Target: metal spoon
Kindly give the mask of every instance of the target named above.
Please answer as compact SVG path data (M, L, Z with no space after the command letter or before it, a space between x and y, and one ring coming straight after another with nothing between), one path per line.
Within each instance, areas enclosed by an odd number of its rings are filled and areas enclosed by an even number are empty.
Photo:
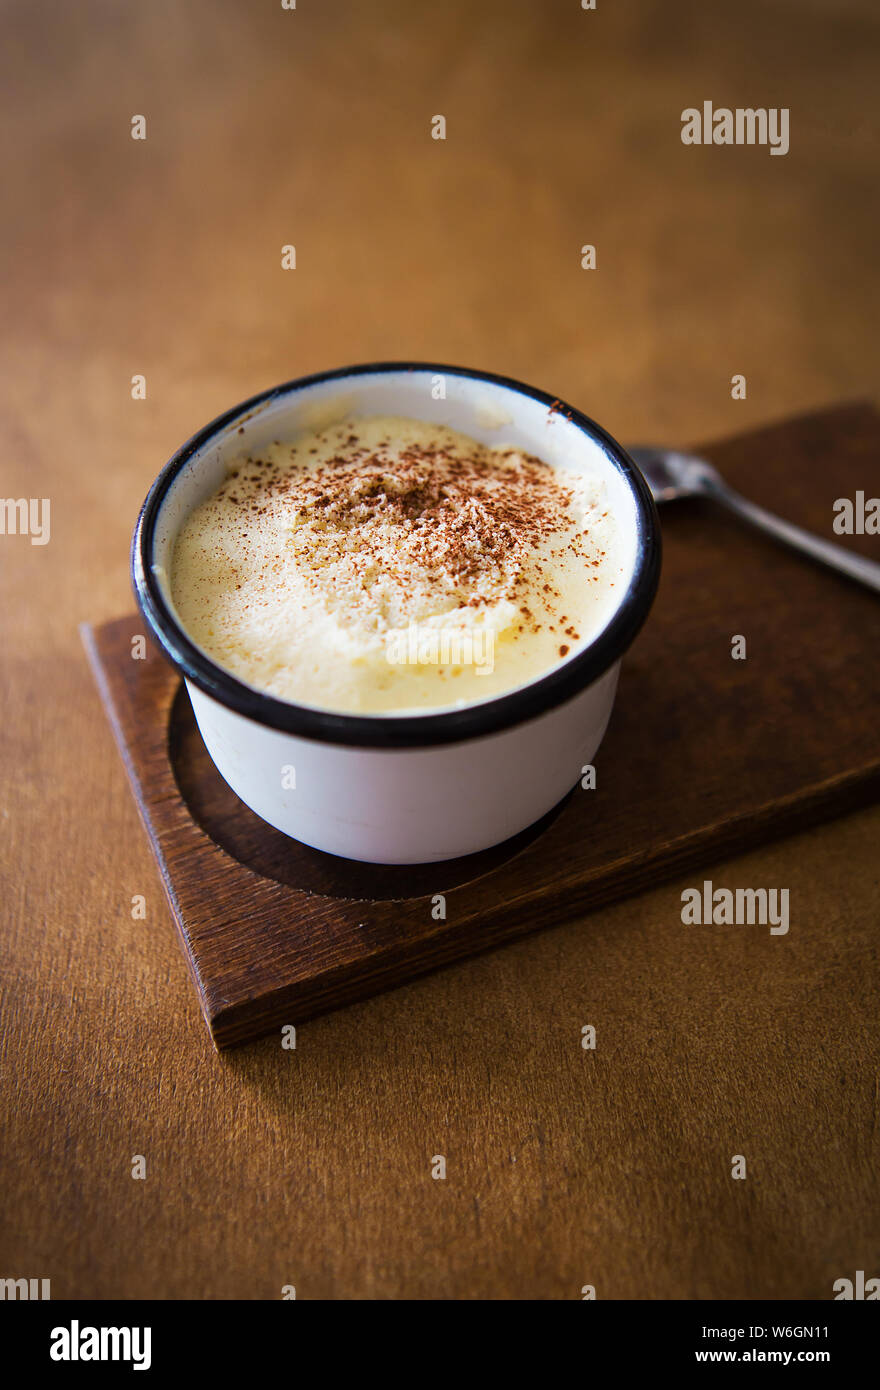
M728 486L715 468L701 458L673 450L641 445L627 451L645 476L655 501L660 504L687 496L703 496L723 505L754 526L779 541L819 562L838 571L880 593L880 564L818 537L774 515L743 497Z

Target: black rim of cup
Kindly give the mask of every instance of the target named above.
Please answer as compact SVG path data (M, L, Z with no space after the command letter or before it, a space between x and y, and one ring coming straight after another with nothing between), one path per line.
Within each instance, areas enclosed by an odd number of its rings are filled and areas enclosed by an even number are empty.
M536 718L577 695L611 668L631 644L647 617L659 583L661 548L659 522L650 490L639 469L615 440L589 417L546 393L502 375L447 365L417 362L388 362L350 366L300 377L252 397L216 418L185 443L166 464L145 499L133 536L131 558L132 581L139 609L155 641L182 675L215 700L244 717L275 730L324 743L372 748L415 748L463 741L494 734ZM328 711L275 698L244 683L218 665L191 641L167 604L154 573L152 556L156 527L164 501L180 471L198 453L230 428L270 402L325 382L360 376L397 374L408 371L462 377L504 387L548 406L600 444L628 483L635 500L638 533L635 564L627 591L605 629L583 650L525 686L482 702L432 713L358 715Z

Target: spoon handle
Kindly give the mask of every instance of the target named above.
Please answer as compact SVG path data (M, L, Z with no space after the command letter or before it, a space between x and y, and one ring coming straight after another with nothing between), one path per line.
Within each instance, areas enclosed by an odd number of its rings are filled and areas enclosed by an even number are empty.
M714 483L705 489L708 495L734 512L741 518L781 542L807 555L816 561L838 571L880 593L880 563L860 556L837 544L825 540L776 516L745 498L725 484Z

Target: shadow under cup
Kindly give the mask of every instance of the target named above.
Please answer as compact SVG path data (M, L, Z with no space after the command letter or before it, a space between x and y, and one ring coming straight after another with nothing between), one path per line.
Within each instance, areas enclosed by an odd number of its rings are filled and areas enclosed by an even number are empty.
M434 364L392 363L349 368L299 379L245 402L211 423L178 451L160 474L144 503L132 543L132 577L139 608L154 638L186 682L200 734L219 773L251 810L282 833L331 855L378 864L420 864L463 857L508 840L544 817L571 789L600 744L612 709L620 659L642 625L653 601L659 576L660 540L655 507L643 477L618 444L588 418L543 392L491 374ZM349 715L283 701L259 691L224 670L188 638L171 605L168 582L174 540L190 512L217 490L233 457L343 418L380 415L403 416L450 427L489 445L500 442L570 468L601 473L619 532L631 543L632 569L605 629L540 678L499 697L433 713Z

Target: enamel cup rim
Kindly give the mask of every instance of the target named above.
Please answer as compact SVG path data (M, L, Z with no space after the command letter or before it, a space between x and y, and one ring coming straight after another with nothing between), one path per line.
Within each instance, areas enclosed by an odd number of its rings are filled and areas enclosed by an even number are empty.
M483 737L536 718L577 695L610 669L630 646L647 617L659 583L661 544L656 508L645 478L621 446L591 418L547 393L502 375L441 364L403 361L354 365L299 377L258 394L219 415L178 449L161 471L144 501L132 539L131 572L136 601L154 640L177 670L206 694L233 711L271 729L324 743L371 748L419 748ZM187 636L168 604L154 572L153 552L158 520L175 478L193 457L206 449L233 424L267 405L320 384L360 376L417 372L465 378L505 388L556 410L602 448L627 483L634 499L637 531L635 563L627 590L607 625L590 644L559 667L508 693L460 708L424 713L356 715L323 710L276 698L250 686L219 666Z

